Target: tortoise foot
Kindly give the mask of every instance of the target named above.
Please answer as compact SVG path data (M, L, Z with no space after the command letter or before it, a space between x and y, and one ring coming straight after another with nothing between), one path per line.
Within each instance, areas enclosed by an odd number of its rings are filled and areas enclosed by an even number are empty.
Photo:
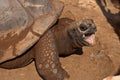
M55 65L43 64L38 64L40 65L36 64L36 68L40 76L45 80L65 80L69 78L69 76L67 72L59 65Z
M63 69L59 60L59 55L56 44L53 33L49 30L38 42L35 47L35 49L34 47L36 53L35 54L35 58L36 68L39 74L43 79L48 80L65 80L63 79L69 77L66 71Z

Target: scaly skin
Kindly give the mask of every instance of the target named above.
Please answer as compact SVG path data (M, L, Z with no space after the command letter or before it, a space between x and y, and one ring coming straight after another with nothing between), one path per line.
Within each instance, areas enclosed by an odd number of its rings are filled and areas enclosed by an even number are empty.
M85 40L84 42L83 35L83 34L88 33L95 33L96 29L95 25L93 25L94 23L89 20L82 20L84 21L79 23L72 21L74 20L66 19L62 19L60 25L58 22L58 26L55 26L50 29L43 35L32 49L23 55L19 57L9 61L5 62L1 64L0 63L0 67L5 68L11 69L15 68L19 68L24 66L28 64L33 60L35 61L36 68L39 74L43 79L48 80L64 80L64 79L69 77L69 76L65 70L61 67L61 64L59 60L59 55L63 54L70 54L76 50L80 49L83 46L88 45ZM81 27L81 24L83 24L85 25Z
M67 77L68 76L66 72L65 72L61 66L60 62L59 61L59 55L55 40L54 36L52 32L53 31L48 31L40 40L35 47L35 54L36 52L35 57L36 66L37 70L42 77L46 80L62 80L65 78L63 77Z

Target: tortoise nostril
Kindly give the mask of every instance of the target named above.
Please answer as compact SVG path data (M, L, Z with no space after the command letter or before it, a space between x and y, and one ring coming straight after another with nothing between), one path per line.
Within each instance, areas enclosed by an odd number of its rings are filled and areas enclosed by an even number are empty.
M88 28L85 26L80 26L80 30L83 31L87 30Z

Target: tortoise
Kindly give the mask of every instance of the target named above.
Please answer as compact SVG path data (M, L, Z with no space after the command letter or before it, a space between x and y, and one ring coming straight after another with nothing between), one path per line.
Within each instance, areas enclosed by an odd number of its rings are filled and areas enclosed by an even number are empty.
M59 55L61 55L66 54L66 55L70 54L75 51L80 49L84 46L90 46L94 44L94 36L96 31L96 27L93 20L91 19L85 19L77 21L71 19L65 18L58 20L59 15L60 15L63 8L63 4L57 0L11 0L13 1L5 0L0 0L0 11L1 9L0 15L1 13L0 20L0 67L3 68L9 69L20 68L25 66L29 64L33 61L35 62L36 68L36 69L41 77L45 80L62 80L69 77L68 73L63 69L60 62L59 61Z

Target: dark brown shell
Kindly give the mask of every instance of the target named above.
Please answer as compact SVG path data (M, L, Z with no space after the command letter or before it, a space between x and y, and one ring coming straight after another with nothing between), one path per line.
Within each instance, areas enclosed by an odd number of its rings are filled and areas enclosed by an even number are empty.
M41 35L54 24L58 17L61 13L63 6L63 4L57 0L0 0L0 63L5 61L16 57L22 54L23 53L33 45L37 42Z

